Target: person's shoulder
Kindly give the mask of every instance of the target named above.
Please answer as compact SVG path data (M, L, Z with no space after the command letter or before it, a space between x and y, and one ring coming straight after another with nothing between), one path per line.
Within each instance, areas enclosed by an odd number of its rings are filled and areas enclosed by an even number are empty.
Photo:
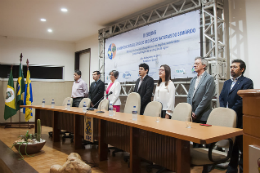
M151 76L147 75L146 77L150 79L154 80Z
M253 82L250 78L243 76L242 76L244 81L250 83L248 82Z

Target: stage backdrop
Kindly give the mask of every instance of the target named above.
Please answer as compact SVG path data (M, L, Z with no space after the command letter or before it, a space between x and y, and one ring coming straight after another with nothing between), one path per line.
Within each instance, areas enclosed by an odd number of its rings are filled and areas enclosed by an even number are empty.
M198 10L187 13L155 23L112 37L105 40L105 82L110 82L109 73L111 70L115 70L119 71L119 75L118 79L120 82L131 81L135 81L139 77L138 66L141 63L147 63L150 68L149 75L158 81L158 70L162 64L168 64L171 68L171 78L186 78L195 76L193 66L195 57L200 56L200 12Z

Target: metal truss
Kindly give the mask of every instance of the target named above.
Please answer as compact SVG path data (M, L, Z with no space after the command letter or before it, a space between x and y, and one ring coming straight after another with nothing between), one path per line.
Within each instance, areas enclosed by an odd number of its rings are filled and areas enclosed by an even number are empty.
M105 78L104 59L105 59L104 42L105 39L128 31L134 29L162 20L197 9L202 9L202 19L201 24L203 35L203 57L206 57L209 62L209 67L208 72L215 78L216 88L215 98L212 100L216 106L219 106L218 100L219 94L219 83L223 82L227 77L227 66L226 43L224 11L224 0L175 0L173 2L143 13L138 15L116 23L112 25L102 29L98 31L99 47L99 57L100 59L99 64L100 70L102 74L102 80L106 79ZM181 81L174 81L176 89L175 97L187 97L190 80ZM133 91L135 84L131 83L127 84L122 82L122 91L120 96L126 96Z
M217 108L219 105L219 101L220 83L227 79L227 54L226 47L227 49L226 42L225 28L224 7L224 0L202 0L202 19L203 25L202 23L203 35L203 56L207 58L209 63L209 73L215 78L216 88L216 92L215 96L217 101Z
M188 92L188 88L189 82L174 82L176 91L175 94L176 97L187 97ZM132 92L134 91L135 84L128 84L122 83L121 86L121 92L120 96L127 96ZM154 83L154 88L156 87L157 83Z

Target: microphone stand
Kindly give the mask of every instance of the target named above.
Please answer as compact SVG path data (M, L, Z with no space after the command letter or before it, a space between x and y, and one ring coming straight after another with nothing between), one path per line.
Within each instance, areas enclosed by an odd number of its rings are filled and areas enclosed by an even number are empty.
M100 101L104 99L104 95L97 103L96 101L96 105L95 103L92 108L88 108L87 110L94 111L95 108L94 108Z
M88 108L87 110L94 111L94 107L103 99L104 99L104 95L96 104L94 104L92 108ZM110 93L106 94L106 98L107 97L113 93L112 90ZM95 113L105 113L102 111L98 111Z

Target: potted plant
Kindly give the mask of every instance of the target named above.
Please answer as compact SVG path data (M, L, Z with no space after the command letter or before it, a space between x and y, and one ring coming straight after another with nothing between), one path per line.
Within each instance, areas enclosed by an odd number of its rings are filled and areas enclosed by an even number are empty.
M22 156L25 155L30 156L27 154L33 154L38 152L42 149L46 142L44 139L41 139L41 122L39 118L37 121L37 133L35 134L29 134L28 130L25 135L20 135L18 140L17 140L14 142L12 147L15 146L15 147L21 156L23 160L24 157Z

